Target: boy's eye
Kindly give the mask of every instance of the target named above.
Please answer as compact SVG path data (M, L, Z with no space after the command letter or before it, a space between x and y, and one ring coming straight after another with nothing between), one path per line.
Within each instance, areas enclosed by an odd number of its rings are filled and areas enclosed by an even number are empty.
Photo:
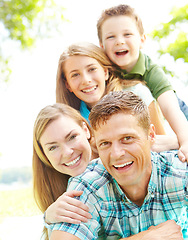
M111 35L106 38L106 39L110 39L114 38L114 35Z
M131 36L133 34L129 33L125 33L124 36Z

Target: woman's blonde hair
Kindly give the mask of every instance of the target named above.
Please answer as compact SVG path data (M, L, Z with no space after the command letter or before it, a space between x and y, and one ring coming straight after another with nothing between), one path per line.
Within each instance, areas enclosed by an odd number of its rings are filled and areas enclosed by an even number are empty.
M56 104L47 106L40 111L38 115L34 124L33 135L33 160L32 164L33 170L33 185L34 197L37 204L40 210L44 213L49 206L62 194L66 191L66 189L69 177L68 175L61 173L54 169L44 153L44 152L40 143L40 138L43 133L48 125L53 121L57 119L62 116L67 116L73 119L79 126L83 127L83 122L86 124L92 136L91 129L86 120L82 117L78 111L67 105L58 103ZM48 230L44 229L44 234L47 240L47 231Z
M72 56L86 56L92 58L93 58L98 61L98 62L103 68L107 68L109 72L109 81L112 77L112 64L111 62L106 55L103 49L91 43L83 42L82 43L74 44L68 47L67 50L62 53L59 60L56 79L56 102L63 103L67 104L78 110L80 109L80 99L77 98L74 93L71 92L67 89L66 84L66 80L64 72L64 65L67 59L68 59ZM108 84L108 81L106 81L106 84Z

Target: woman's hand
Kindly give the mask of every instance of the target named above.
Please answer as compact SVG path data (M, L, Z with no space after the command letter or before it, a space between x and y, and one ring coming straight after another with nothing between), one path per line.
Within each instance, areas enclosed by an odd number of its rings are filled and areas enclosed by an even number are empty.
M82 195L83 191L79 191L73 190L74 191L66 192L59 197L56 201L47 208L45 216L45 220L48 224L61 222L65 222L69 223L78 224L82 222L86 222L91 218L91 214L89 212L89 208L84 204L80 201L76 199L74 199L74 197Z

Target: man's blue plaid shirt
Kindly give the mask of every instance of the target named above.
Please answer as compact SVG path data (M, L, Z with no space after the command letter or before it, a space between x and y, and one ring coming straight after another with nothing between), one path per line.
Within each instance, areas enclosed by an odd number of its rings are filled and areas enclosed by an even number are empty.
M52 230L59 230L68 232L76 236L81 239L117 239L130 236L146 230L152 225L157 225L168 220L175 220L182 228L184 239L188 239L188 234L187 230L188 226L188 212L187 208L188 204L188 171L187 163L180 162L177 155L177 151L172 151L170 152L164 152L159 154L155 153L151 153L152 163L152 172L148 188L148 193L141 208L128 199L115 180L107 172L99 159L93 160L89 165L85 172L77 177L71 178L68 190L81 190L85 192L77 199L79 199L89 206L92 217L87 223L75 224L61 223L59 224L45 225Z

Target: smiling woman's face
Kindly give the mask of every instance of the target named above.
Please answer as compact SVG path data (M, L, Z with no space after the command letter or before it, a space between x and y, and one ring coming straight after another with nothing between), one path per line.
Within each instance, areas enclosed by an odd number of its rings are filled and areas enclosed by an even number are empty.
M91 148L88 139L90 138L90 134L87 126L83 123L82 127L77 124L72 118L63 115L50 123L46 128L41 136L40 141L41 145L46 156L52 165L56 170L60 172L74 177L82 173L86 168L91 158Z

